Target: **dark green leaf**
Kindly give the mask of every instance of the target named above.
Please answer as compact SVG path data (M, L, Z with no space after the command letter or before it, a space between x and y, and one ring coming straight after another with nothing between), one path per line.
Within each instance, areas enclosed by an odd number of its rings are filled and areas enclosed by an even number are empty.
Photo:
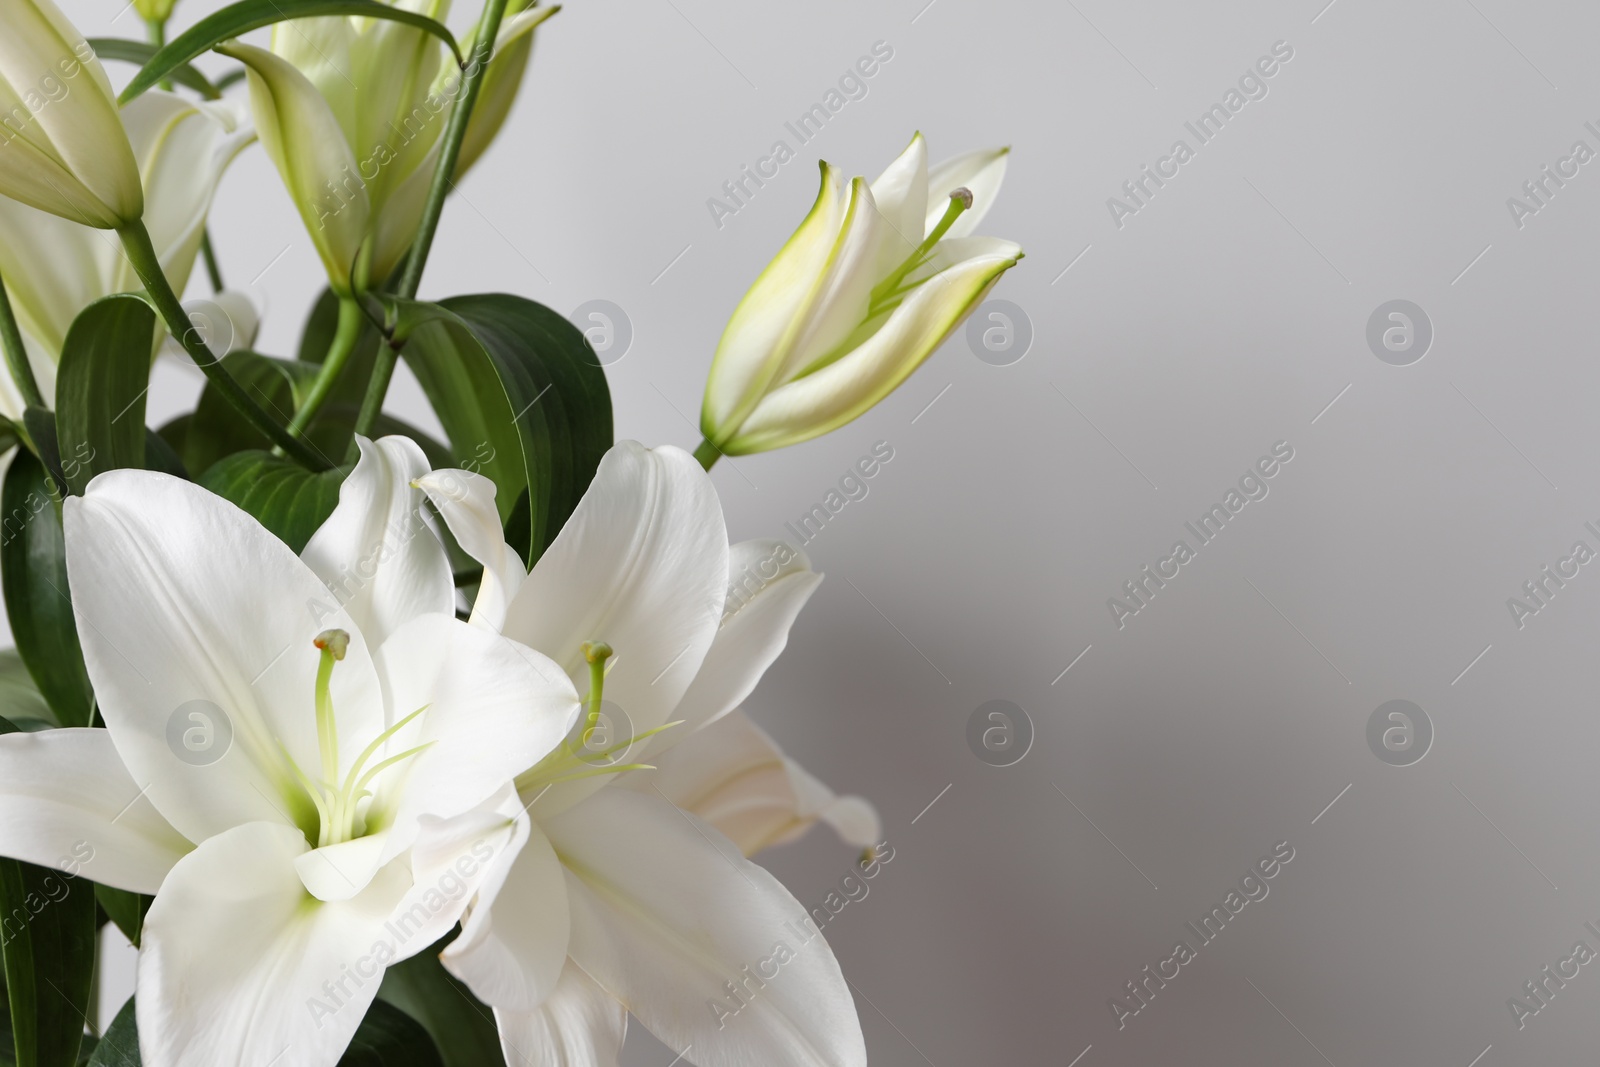
M144 467L145 432L144 413L156 326L155 313L141 298L115 295L92 303L75 318L63 344L56 385L56 426L59 452L70 492L80 495L93 475L112 469Z
M101 1036L92 1056L88 1062L88 1067L143 1067L139 1049L134 998L130 997L118 1012L111 1024Z
M108 917L134 946L140 945L143 920L152 902L153 897L107 886L96 883L95 888L96 898Z
M9 419L0 418L0 455L21 443L21 429Z
M398 1008L382 1000L374 1000L347 1050L339 1061L339 1067L444 1067L444 1063L427 1030L417 1021Z
M352 16L386 19L405 23L434 35L449 46L459 66L462 58L454 37L444 25L412 11L373 0L240 0L200 21L159 50L122 92L118 103L125 104L173 74L177 67L190 62L218 44L253 30L291 19L333 16Z
M350 469L346 467L312 473L292 461L264 451L247 451L228 456L205 471L198 483L236 505L254 517L298 553L337 505L340 486Z
M93 697L72 613L60 513L42 465L31 453L20 450L13 460L0 490L0 585L18 652L59 723L64 726L89 726L93 716Z
M142 66L147 64L157 53L157 47L148 42L116 38L88 38L89 45L100 59L124 61ZM215 100L223 98L220 89L189 64L185 63L174 67L167 75L169 80L199 93L207 99Z
M18 653L12 648L0 652L0 716L20 726L31 720L41 720L53 725L54 714L45 700Z
M184 430L181 458L189 472L202 473L226 456L242 451L268 449L271 443L266 436L239 417L237 409L215 389L207 384ZM314 365L264 356L250 351L239 350L222 357L223 364L249 395L282 422L287 423L293 414L300 392L317 373Z
M492 1010L477 1000L467 988L444 969L438 958L438 952L447 943L448 939L419 954L390 967L385 973L379 992L380 1001L388 1001L421 1023L436 1043L445 1067L504 1067L505 1062Z
M603 370L583 334L555 311L519 297L495 294L452 298L437 307L451 314L414 327L403 352L447 431L457 464L494 480L501 519L519 539L512 542L531 568L562 526L590 483L600 459L612 442L611 402ZM524 491L528 496L526 520L517 521Z
M95 903L91 883L70 873L86 856L63 855L60 870L0 858L0 943L18 1067L76 1067L90 1001L95 955ZM17 726L0 718L0 733L16 732Z
M40 460L50 477L52 491L58 495L65 494L67 482L63 473L54 412L36 407L29 407L24 411L23 422Z

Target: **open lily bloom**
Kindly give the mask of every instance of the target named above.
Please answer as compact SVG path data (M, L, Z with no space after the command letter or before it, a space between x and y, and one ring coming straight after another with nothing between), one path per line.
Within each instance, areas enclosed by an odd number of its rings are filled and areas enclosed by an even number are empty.
M456 924L473 893L526 838L529 823L509 782L559 744L577 712L577 694L563 670L540 654L454 617L454 587L446 555L419 515L420 494L410 483L428 468L417 445L400 437L361 443L361 460L342 487L339 506L299 556L234 506L189 483L157 473L123 470L101 475L65 507L67 563L87 665L107 727L0 736L0 854L49 865L83 842L93 854L81 871L96 882L156 896L143 928L136 1003L143 1060L154 1067L281 1063L334 1065L376 994L385 965L421 951Z
M151 91L134 100L120 112L145 188L145 223L169 281L180 294L187 284L197 256L216 187L227 166L254 137L246 107L237 101L191 102L171 93ZM48 401L54 394L55 367L72 320L89 304L108 295L142 288L115 236L9 199L0 198L0 265L41 390ZM21 400L9 378L0 375L0 413L14 419L21 415Z
M506 871L487 882L444 962L494 1009L511 1066L614 1063L628 1011L690 1063L703 1066L865 1064L865 1052L853 1000L830 950L791 893L712 826L674 804L636 764L737 708L784 646L791 623L820 580L802 553L772 541L730 546L711 480L690 455L671 447L650 451L626 441L608 452L583 500L531 573L525 575L497 525L491 483L463 472L439 472L420 480L462 546L486 567L471 622L540 650L568 671L590 710L583 733L516 780L533 821L528 842ZM729 982L762 983L735 1011ZM765 982L748 969L776 967L783 977Z
M247 65L252 105L265 149L278 169L324 265L331 287L342 296L388 279L416 237L444 130L464 87L462 73L439 40L421 30L395 21L342 15L281 22L274 26L271 51L235 42L218 49ZM489 62L481 110L475 108L457 170L457 177L486 150L508 113L530 53L532 30L557 8L529 7L507 17L494 43L502 52ZM408 0L400 5L440 21L448 14L449 0ZM475 51L468 62L483 62Z
M996 199L1005 171L1007 150L973 152L929 168L925 143L919 132L899 158L872 184L858 176L847 183L838 169L824 162L820 193L809 215L742 299L723 333L708 379L700 420L703 437L722 454L739 455L788 446L828 432L862 415L900 385L956 330L1003 274L1023 257L1019 244L973 233Z

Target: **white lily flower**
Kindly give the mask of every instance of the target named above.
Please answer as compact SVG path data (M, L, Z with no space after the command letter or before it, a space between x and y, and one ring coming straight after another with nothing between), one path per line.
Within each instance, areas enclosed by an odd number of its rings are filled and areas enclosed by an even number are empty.
M589 725L615 731L604 741L559 750L516 780L533 821L529 840L505 873L484 885L459 937L443 954L445 964L495 1009L509 1065L586 1066L614 1063L628 1012L699 1067L757 1063L786 1067L853 1067L866 1061L853 999L831 951L792 894L715 829L643 781L615 788L636 765L621 760L658 751L736 708L783 648L791 622L820 580L802 553L772 541L729 547L719 504L709 478L689 455L671 447L651 451L627 441L609 451L577 509L530 574L525 574L499 529L490 482L463 472L437 472L420 481L463 548L485 565L485 580L470 621L544 652L569 672L591 708Z
M5 34L0 34L0 194L91 227L113 229L137 221L145 211L139 171L119 119L115 96L105 71L85 39L51 0L8 0L4 9Z
M456 168L455 179L460 180L488 149L501 130L520 91L522 81L532 55L536 27L561 9L557 6L542 7L524 0L514 0L508 6L478 98L466 130ZM436 89L448 87L440 83Z
M921 133L874 183L858 177L846 183L838 169L823 162L821 191L808 217L742 299L723 333L709 376L701 416L702 434L720 454L739 455L788 446L828 432L863 414L899 386L956 330L1003 274L1023 257L1017 243L972 235L997 196L1006 168L1007 149L973 152L929 169Z
M177 292L182 292L191 275L217 185L229 164L254 137L245 106L237 102L191 102L167 92L151 91L135 99L119 114L145 187L145 221L165 272ZM40 388L47 401L53 398L56 366L66 334L76 316L92 302L115 293L143 288L115 237L12 200L0 199L0 266ZM0 376L0 413L15 420L21 413L21 399L8 377Z
M420 493L410 485L428 466L413 441L360 441L362 458L341 489L339 506L299 557L246 514L190 483L151 472L120 470L101 475L64 510L67 560L86 663L107 728L57 730L0 737L0 854L47 865L87 844L82 873L99 883L156 896L143 928L136 1003L143 1060L152 1067L336 1063L375 995L385 966L424 949L455 925L472 895L525 840L530 826L509 780L560 743L577 710L577 694L561 668L528 649L454 618L454 588L447 557L419 514Z

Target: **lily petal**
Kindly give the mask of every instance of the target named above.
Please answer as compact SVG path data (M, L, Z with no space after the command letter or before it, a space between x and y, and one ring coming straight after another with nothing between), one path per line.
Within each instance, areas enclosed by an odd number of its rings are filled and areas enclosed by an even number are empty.
M464 137L453 180L459 182L490 146L501 130L519 93L535 42L534 28L561 9L559 5L530 7L504 20L497 35L493 54Z
M305 839L294 829L269 823L246 823L208 840L174 867L146 916L138 967L136 1012L143 1060L169 1067L212 1067L217 1064L266 1064L274 1059L307 1067L330 1067L339 1059L376 994L387 957L374 948L391 940L384 927L411 883L404 864L391 864L358 898L338 903L320 903L308 895L295 872L294 859L308 848Z
M565 965L554 991L536 1011L519 1013L496 1007L495 1014L507 1067L617 1067L626 1032L627 1010L570 960Z
M288 547L237 507L191 483L152 471L116 470L94 478L84 496L67 499L64 514L66 551L73 603L91 682L118 754L163 817L195 843L242 823L263 820L315 828L316 814L285 757L313 774L320 763L313 697L319 654L312 641L321 630L336 626L350 631L349 651L331 677L343 759L348 763L382 728L378 679L360 632L346 613L327 604L328 590ZM191 729L204 744L196 749L185 742ZM211 758L211 744L228 746L220 758Z
M425 523L422 513L423 494L411 484L431 469L421 448L407 437L389 436L374 442L359 437L360 460L340 488L339 505L308 542L300 558L328 585L333 597L347 611L372 647L378 647L405 621L425 612L453 616L455 599L451 569L444 548Z
M746 856L799 837L820 820L831 826L845 843L865 849L882 841L881 822L873 806L858 796L840 796L783 753L775 741L740 710L691 735L670 751L654 758L656 770L628 774L621 783L641 792L657 790L674 804L702 818L734 842Z
M563 870L547 837L536 824L530 824L528 839L502 876L485 881L461 935L440 954L443 964L484 1002L515 1014L534 1012L557 990L567 955L570 923Z
M873 407L909 377L955 330L1016 259L1002 256L982 256L964 261L925 282L910 295L872 336L843 357L766 395L744 423L736 437L721 446L723 453L737 455L796 444L844 425Z
M742 298L725 328L712 364L702 408L701 429L707 438L717 444L737 427L773 382L813 299L814 285L832 256L850 200L839 169L824 162L821 166L821 184L817 198L807 217Z
M807 555L781 541L766 539L743 542L730 547L728 592L725 609L716 637L675 713L685 726L659 735L654 751L662 751L733 710L752 692L764 673L783 651L796 616L822 581L822 575L812 571Z
M899 236L908 254L920 244L928 231L925 218L928 213L928 167L926 143L921 133L917 132L906 149L872 184L871 191L877 208L889 225Z
M685 1058L701 1067L734 1067L754 1063L779 1067L860 1067L867 1059L853 1001L834 956L799 904L771 874L745 859L714 830L660 798L621 789L605 789L545 826L567 872L572 914L571 958L663 1041L677 1049L693 1046ZM724 983L749 983L743 1002L732 1000Z
M522 560L505 540L496 505L496 487L492 480L465 470L446 469L433 471L415 482L438 510L456 541L469 556L484 566L484 572L469 620L470 624L484 626L497 632L504 626L507 609L528 575Z
M973 234L996 200L1005 175L1010 149L1006 148L973 151L942 162L931 169L928 179L927 226L929 231L941 219L948 207L950 194L957 188L966 187L973 195L973 204L958 217L947 233L948 237L964 237Z
M636 735L664 725L689 686L717 632L727 583L728 551L724 521L713 484L698 462L681 450L669 447L651 450L625 440L606 453L587 492L510 604L504 634L550 657L570 674L580 695L589 690L589 671L581 646L588 641L607 641L616 654L605 682L604 698L623 711ZM539 805L543 817L603 784L603 778L558 785Z
M270 52L234 41L217 46L217 51L243 62L248 69L252 110L263 146L279 171L323 263L335 292L348 293L372 209L365 185L358 177L358 163L337 117L313 83L294 66ZM329 192L323 183L332 181L341 191L339 196ZM363 288L366 278L354 277L357 288Z
M123 765L107 730L76 728L0 735L0 855L59 869L70 863L75 871L97 882L135 892L154 894L172 867L193 847L155 809Z
M565 672L543 655L489 631L444 615L425 615L403 625L378 650L375 658L394 720L426 707L426 713L391 738L373 761L426 745L426 749L384 771L371 787L376 794L367 817L369 828L394 827L384 859L409 846L421 817L451 818L475 808L561 743L579 713L578 696Z

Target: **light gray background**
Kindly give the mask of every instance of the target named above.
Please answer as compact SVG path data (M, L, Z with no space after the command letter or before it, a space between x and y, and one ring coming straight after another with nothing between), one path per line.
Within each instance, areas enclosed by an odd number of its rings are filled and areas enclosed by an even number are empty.
M423 295L512 290L564 311L598 297L625 307L637 336L610 376L620 436L691 447L703 378L725 317L813 200L817 156L871 177L921 128L936 158L992 144L1015 146L1005 190L982 231L1022 242L1029 256L994 293L1026 309L1036 340L1015 366L985 366L958 336L879 409L822 441L720 465L714 473L735 538L779 535L879 439L896 457L807 549L828 577L750 707L805 765L837 787L877 801L897 857L830 928L876 1064L1439 1064L1566 1064L1595 1054L1600 966L1590 965L1519 1033L1505 1002L1600 922L1595 625L1600 564L1589 565L1519 631L1505 602L1600 520L1593 298L1600 162L1591 163L1519 231L1505 201L1600 122L1599 13L1586 4L1503 0L1118 2L576 0L545 27L522 100L498 145L449 208ZM257 146L224 182L213 229L227 273L268 308L263 350L289 354L322 272L275 173ZM1115 627L1105 602L1280 439L1296 458L1125 630ZM1296 858L1143 1012L1119 1031L1107 1004L1282 839ZM747 207L717 229L705 201L758 157L880 39L895 57ZM1295 57L1138 215L1114 225L1105 200L1156 158L1280 39ZM1037 730L1027 758L1001 770L975 759L964 738L972 709L996 697L1019 702ZM1364 341L1368 314L1394 297L1421 304L1437 332L1427 357L1407 368L1380 363ZM1402 769L1378 761L1363 736L1371 711L1394 697L1418 702L1437 731L1428 757ZM764 858L807 905L819 903L852 856L823 832ZM138 33L133 14L81 0L67 6L87 32ZM197 382L166 368L152 403L153 421L189 400ZM636 1029L627 1062L665 1067L675 1054ZM424 418L413 382L392 394L395 410ZM182 0L180 26L212 5Z

